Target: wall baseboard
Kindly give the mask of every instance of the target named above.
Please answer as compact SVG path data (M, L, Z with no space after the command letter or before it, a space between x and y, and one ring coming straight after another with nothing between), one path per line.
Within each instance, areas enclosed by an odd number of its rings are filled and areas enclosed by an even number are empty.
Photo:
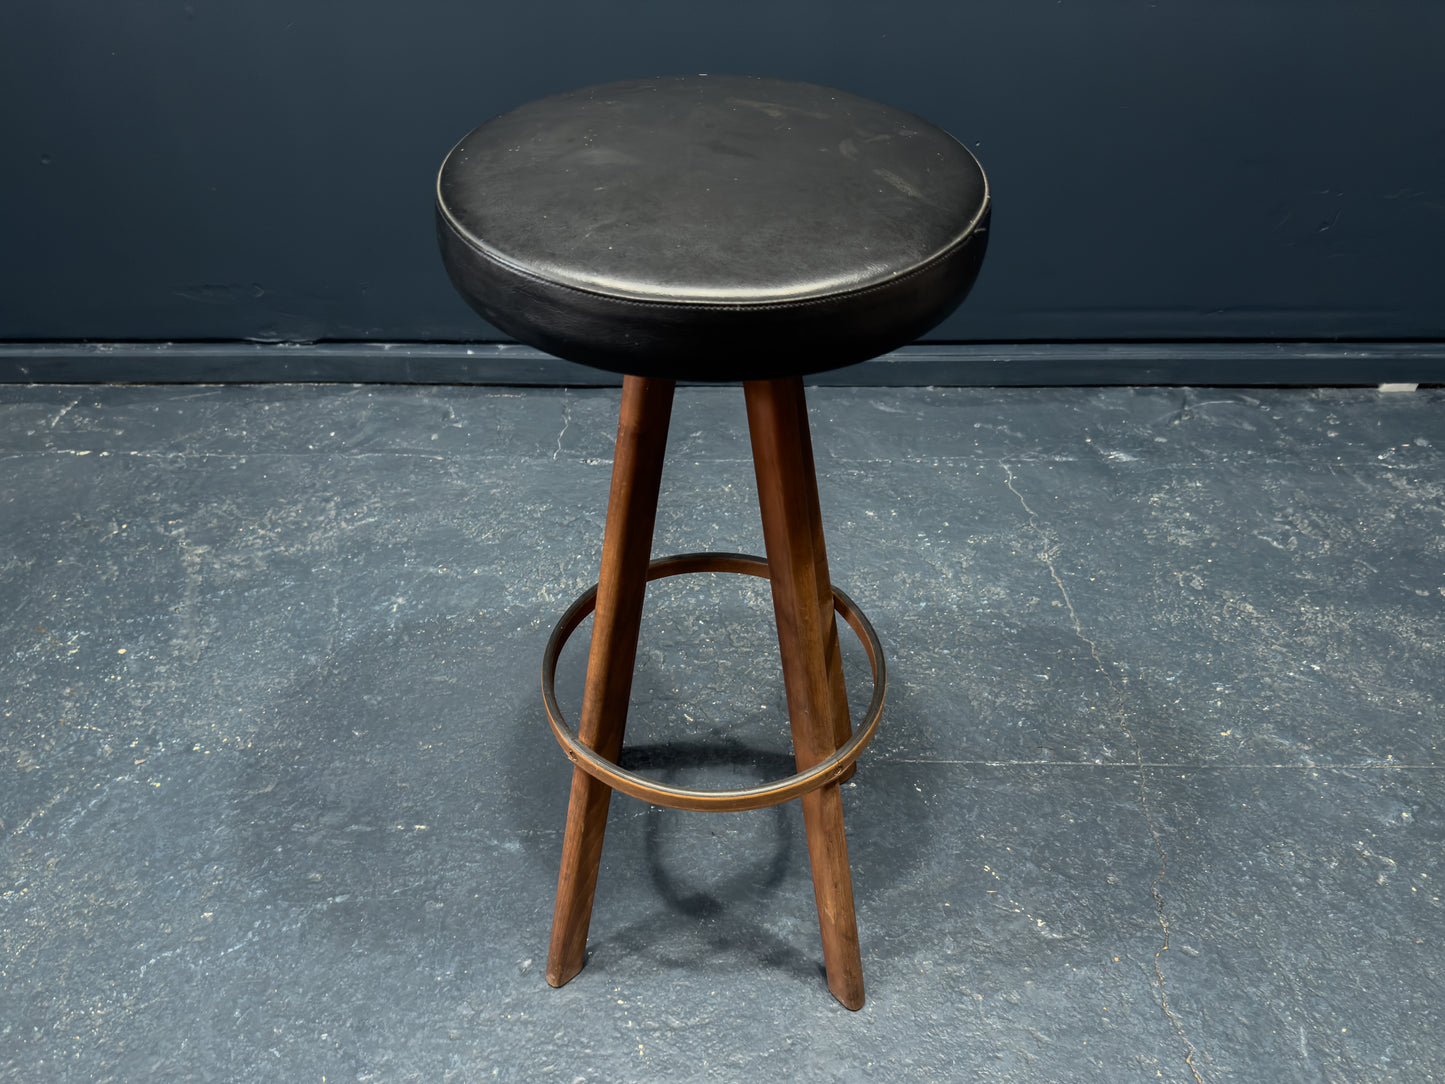
M1356 385L1445 383L1445 342L1153 342L917 345L867 362L810 377L809 384L846 386ZM621 377L557 359L532 348L511 344L328 342L311 344L152 342L92 343L0 343L0 383L365 383L614 386Z

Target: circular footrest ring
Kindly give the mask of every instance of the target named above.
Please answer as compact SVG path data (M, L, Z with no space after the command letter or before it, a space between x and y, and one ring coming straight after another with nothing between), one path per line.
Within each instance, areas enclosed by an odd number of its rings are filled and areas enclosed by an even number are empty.
M863 723L835 753L803 772L757 787L716 790L679 787L655 782L623 769L586 746L563 718L555 693L555 667L563 646L582 621L596 608L596 584L573 602L556 624L545 649L542 670L542 687L548 720L554 735L572 763L613 789L659 806L695 811L733 811L759 809L789 801L831 783L847 772L873 737L879 725L886 691L886 669L881 644L869 620L847 595L833 587L834 609L856 633L870 661L874 691ZM647 581L690 573L711 572L737 573L768 579L768 562L756 556L726 553L691 553L653 560L648 567Z

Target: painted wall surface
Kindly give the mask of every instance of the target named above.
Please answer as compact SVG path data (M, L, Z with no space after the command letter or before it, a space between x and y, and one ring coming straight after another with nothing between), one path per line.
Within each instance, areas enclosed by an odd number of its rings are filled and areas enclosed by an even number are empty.
M634 75L687 72L772 74L832 85L909 109L952 131L975 149L990 175L996 200L990 254L972 299L931 337L938 341L1198 339L1445 339L1445 5L1433 0L1014 0L976 4L967 0L778 0L483 3L275 0L116 3L111 0L8 0L0 9L0 340L496 340L451 291L434 250L431 201L434 172L454 140L492 114L546 93Z

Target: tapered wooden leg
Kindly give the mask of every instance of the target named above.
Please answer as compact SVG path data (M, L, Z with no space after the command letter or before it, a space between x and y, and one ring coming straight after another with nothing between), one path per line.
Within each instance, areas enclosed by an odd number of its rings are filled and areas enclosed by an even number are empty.
M746 382L745 392L764 532L797 768L803 771L830 755L849 735L847 706L802 382L796 379ZM844 1006L857 1011L864 1003L863 978L839 786L836 782L803 796L802 803L829 989Z
M627 376L624 383L589 658L578 730L582 742L613 762L620 754L634 667L666 440L675 383ZM574 770L546 973L548 983L561 987L582 969L611 790L579 768Z

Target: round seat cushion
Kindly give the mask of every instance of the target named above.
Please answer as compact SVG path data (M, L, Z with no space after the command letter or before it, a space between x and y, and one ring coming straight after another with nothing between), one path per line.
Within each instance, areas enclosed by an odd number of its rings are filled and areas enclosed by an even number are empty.
M946 317L970 290L984 253L990 207L986 177L969 151L950 135L910 114L823 86L763 78L698 76L629 81L582 89L527 104L475 128L450 151L437 178L437 224L444 262L460 294L488 321L517 339L568 360L627 374L696 381L776 379L857 363L909 343Z

